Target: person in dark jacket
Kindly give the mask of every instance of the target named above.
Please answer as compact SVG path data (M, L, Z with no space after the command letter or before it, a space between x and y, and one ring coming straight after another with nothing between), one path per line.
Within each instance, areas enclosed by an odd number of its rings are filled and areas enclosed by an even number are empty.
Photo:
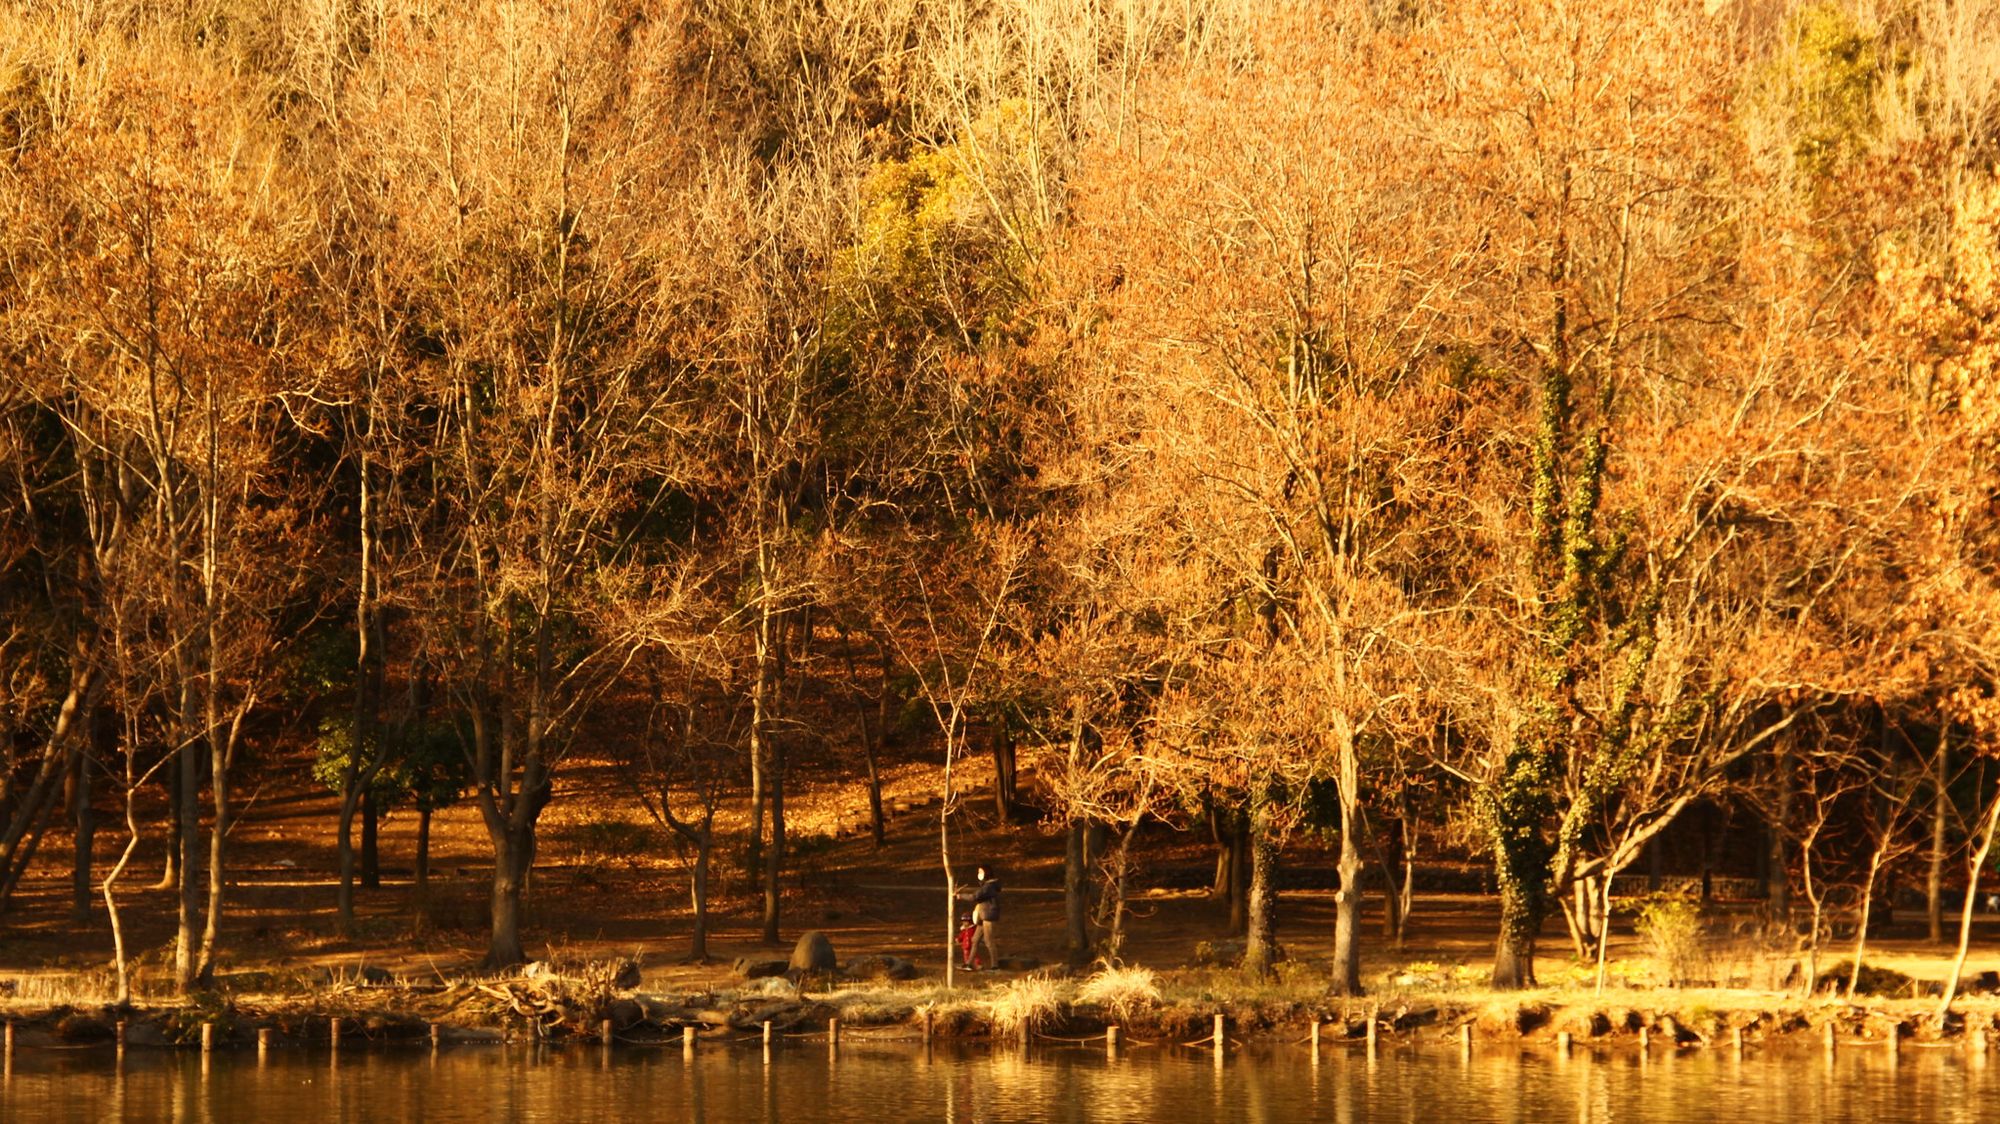
M989 877L989 872L983 867L977 870L977 886L971 896L973 907L973 920L978 930L978 941L984 944L986 965L996 968L1000 965L995 941L995 930L999 912L1001 884L997 876Z

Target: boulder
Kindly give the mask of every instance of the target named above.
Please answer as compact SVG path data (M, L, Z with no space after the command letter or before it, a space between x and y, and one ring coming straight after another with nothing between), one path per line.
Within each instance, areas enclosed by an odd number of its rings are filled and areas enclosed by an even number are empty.
M902 958L888 955L872 955L849 960L844 969L845 974L855 978L872 979L908 980L915 978L918 974L914 964Z
M1610 1033L1614 1021L1605 1014L1594 1010L1569 1008L1563 1009L1555 1020L1558 1029L1571 1033L1574 1037L1584 1039L1595 1038Z
M734 960L733 969L741 979L758 979L783 975L787 970L787 962L780 960L757 959L745 957Z
M838 971L839 963L831 942L822 931L813 930L805 933L800 937L792 953L788 967L792 971L803 973L826 973Z

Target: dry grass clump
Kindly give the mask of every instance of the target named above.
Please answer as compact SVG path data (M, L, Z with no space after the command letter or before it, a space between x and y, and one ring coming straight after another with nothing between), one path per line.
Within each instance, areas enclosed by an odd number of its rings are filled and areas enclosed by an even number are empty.
M1052 1022L1060 1013L1062 1004L1061 987L1058 981L1044 977L1024 977L1010 982L997 990L989 1001L989 1019L995 1032L1010 1035L1036 1031Z
M13 985L2 998L10 999L20 1006L52 1007L65 1006L93 1006L111 1002L116 992L115 976L108 970L33 974L8 981Z
M1102 1006L1121 1022L1129 1021L1134 1011L1159 1004L1162 997L1156 972L1144 967L1117 967L1107 966L1089 977L1077 991L1077 1001Z

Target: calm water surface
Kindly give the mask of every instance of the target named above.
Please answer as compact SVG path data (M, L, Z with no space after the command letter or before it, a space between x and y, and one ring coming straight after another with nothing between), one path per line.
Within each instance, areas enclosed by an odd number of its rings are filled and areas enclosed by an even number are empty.
M1880 1050L1852 1049L1832 1061L1800 1045L1735 1059L1727 1049L1655 1055L1642 1063L1632 1045L1560 1060L1549 1050L1485 1049L1466 1061L1452 1047L1387 1049L1372 1065L1361 1053L1330 1053L1315 1067L1304 1047L1269 1045L1233 1053L1219 1069L1204 1052L1134 1046L1108 1061L1099 1049L1048 1046L1027 1055L1004 1049L845 1042L833 1057L821 1045L780 1048L767 1064L756 1047L707 1046L687 1060L677 1048L622 1048L608 1058L597 1048L473 1047L343 1051L336 1062L323 1048L276 1049L261 1066L250 1051L217 1052L206 1064L194 1053L132 1050L121 1065L109 1049L18 1052L0 1087L0 1121L352 1122L665 1121L846 1121L1291 1121L1534 1122L1967 1121L2000 1119L2000 1059L1989 1069L1955 1050L1908 1048L1894 1069Z

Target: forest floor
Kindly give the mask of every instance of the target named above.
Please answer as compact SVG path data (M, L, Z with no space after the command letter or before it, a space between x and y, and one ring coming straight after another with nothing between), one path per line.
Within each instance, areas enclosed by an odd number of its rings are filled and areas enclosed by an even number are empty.
M1277 1005L1260 1019L1275 1026L1312 1011L1420 1011L1528 1032L1564 1025L1562 1011L1583 1011L1581 1034L1651 1025L1658 1012L1678 1011L1679 1034L1710 1035L1690 1027L1759 1021L1769 1030L1818 1025L1832 998L1809 999L1783 981L1804 957L1755 936L1754 902L1713 902L1680 970L1698 986L1667 988L1660 950L1634 931L1630 913L1619 910L1602 992L1593 965L1575 960L1558 918L1542 937L1539 991L1499 993L1485 986L1497 921L1497 900L1485 894L1420 893L1402 944L1380 937L1381 898L1370 895L1362 968L1369 999L1333 1004L1327 1000L1335 898L1329 889L1285 889L1278 936L1289 957L1274 980L1252 981L1212 960L1228 938L1225 907L1206 892L1215 850L1204 836L1157 831L1137 843L1123 962L1154 970L1161 1002L1182 1007L1183 1023L1232 1004ZM894 813L882 847L861 830L865 794L859 782L802 768L788 793L793 856L785 883L781 945L761 943L761 889L743 870L740 835L717 855L708 964L688 964L687 872L611 763L574 761L560 777L561 794L544 815L538 864L523 912L529 956L566 963L637 960L645 993L753 994L731 967L735 958L783 959L801 932L823 931L842 959L882 954L911 960L921 976L903 989L934 995L941 981L947 929L934 773L913 762L889 769L884 794ZM358 891L358 922L346 937L334 925L334 801L301 766L266 767L231 835L222 990L307 995L372 967L416 987L477 975L485 946L490 853L476 809L464 804L440 814L433 826L432 906L428 924L417 923L410 876L415 816L398 813L381 827L382 886ZM87 1007L109 999L111 936L100 896L86 925L70 922L69 839L52 832L0 929L0 1013ZM961 880L979 863L999 871L1005 886L1000 953L1059 964L1063 952L1062 838L1033 824L1001 823L988 792L954 817L951 846ZM1864 996L1856 1027L1883 1013L1916 1025L1935 1007L1934 985L1949 973L1953 948L1926 941L1920 911L1905 910L1866 945L1876 996ZM162 840L146 838L118 890L142 1006L169 1005L173 895L160 887ZM1978 915L1966 979L2000 970L2000 915ZM1287 848L1287 870L1325 876L1332 859L1317 843ZM972 996L1008 988L1020 972L959 974L957 992ZM99 875L124 845L122 822L112 821L96 837ZM1978 1025L1996 1024L2000 999L1976 994L1960 1005ZM1852 936L1820 951L1822 976L1852 956Z

